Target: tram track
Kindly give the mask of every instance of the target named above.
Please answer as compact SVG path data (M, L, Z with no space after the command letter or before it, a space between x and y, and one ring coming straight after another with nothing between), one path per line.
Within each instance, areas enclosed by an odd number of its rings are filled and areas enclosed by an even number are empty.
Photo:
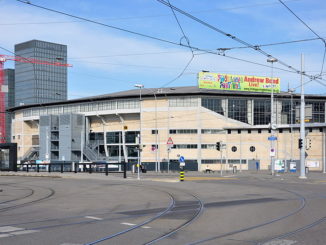
M37 186L37 188L41 188L48 191L48 193L39 198L29 201L17 204L11 205L7 207L0 208L0 212L4 212L10 210L15 209L43 201L51 197L55 194L55 190L51 188L47 187L41 187ZM15 187L19 186L17 187L21 188L22 187L26 189L26 190L30 190L30 193L22 197L17 198L2 202L1 204L3 204L20 201L33 196L36 195L36 191L30 186L25 186L27 185L22 186L15 184Z
M16 198L1 202L0 201L0 205L12 202L21 200L29 197L33 195L34 194L34 190L31 188L24 188L19 190L28 190L29 192L29 193L21 197ZM12 184L0 184L2 186L9 186L18 187Z
M307 203L306 198L302 195L296 192L282 188L275 188L295 195L301 203L298 208L284 215L271 220L266 221L258 224L246 227L221 234L207 238L188 243L185 245L194 245L201 244L213 241L217 242L216 240L238 234L248 231L254 230L286 219L299 213L305 208ZM287 237L306 230L321 223L326 221L326 216L325 216L307 225L301 227L292 231L288 232L259 241L253 241L250 243L257 245L262 245L268 242ZM250 184L250 185L257 186L257 185ZM264 186L270 188L271 186ZM235 184L240 184L238 183L232 183ZM276 186L272 186L274 188Z

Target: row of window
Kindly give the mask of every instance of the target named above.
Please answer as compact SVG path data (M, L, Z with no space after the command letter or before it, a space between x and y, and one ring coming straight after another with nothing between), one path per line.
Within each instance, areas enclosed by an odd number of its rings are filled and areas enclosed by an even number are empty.
M241 162L241 164L247 164L247 160L245 159L240 159L242 160L238 159L204 159L200 162L203 164L220 164L222 161L222 164L240 164L240 160Z
M23 111L23 115L24 117L50 114L59 114L84 112L92 111L105 110L128 109L135 109L139 108L139 100L121 100L117 101L113 101L85 103L81 104L62 106L55 106L39 108L28 109Z
M270 123L271 115L271 103L269 99L255 99L251 100L245 99L224 99L226 105L228 106L223 106L221 98L202 98L202 106L219 114L224 115L228 117L245 123L249 123L251 119L250 118L253 112L253 125L266 125ZM277 110L277 104L276 102L274 110L281 111L281 124L291 124L295 123L296 115L299 114L299 110L295 110L300 107L300 101L286 100L281 100L281 108ZM306 101L306 105L311 105L312 114L311 122L325 122L325 102L321 101ZM252 100L253 105L253 109L252 111L250 104Z
M168 131L171 133L169 134L197 134L197 129L172 129ZM201 133L204 134L225 134L225 131L220 129L201 129ZM152 134L158 134L158 130L152 130Z

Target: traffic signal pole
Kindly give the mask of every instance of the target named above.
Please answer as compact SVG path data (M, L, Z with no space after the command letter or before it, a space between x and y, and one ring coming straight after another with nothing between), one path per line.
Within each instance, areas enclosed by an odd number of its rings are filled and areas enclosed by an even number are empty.
M300 174L299 178L304 179L306 179L305 172L305 152L306 148L305 131L305 124L304 119L305 121L305 105L304 94L303 75L303 68L304 58L302 53L301 55L301 95L300 114L300 138L302 142L302 146L300 150Z

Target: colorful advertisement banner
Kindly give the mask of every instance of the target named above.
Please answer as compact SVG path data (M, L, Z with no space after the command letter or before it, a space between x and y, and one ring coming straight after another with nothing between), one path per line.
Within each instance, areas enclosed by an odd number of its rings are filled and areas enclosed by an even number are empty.
M223 90L238 91L263 92L271 93L273 85L273 93L280 93L280 78L273 78L273 83L271 77L263 77L243 75L223 74L219 73L203 72L198 72L198 88Z

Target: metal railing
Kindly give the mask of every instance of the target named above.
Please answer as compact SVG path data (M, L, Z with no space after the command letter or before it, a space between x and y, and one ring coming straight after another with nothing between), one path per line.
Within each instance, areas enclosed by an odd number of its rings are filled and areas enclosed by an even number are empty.
M117 163L111 164L113 163L108 163L86 162L82 163L70 162L60 162L42 163L38 163L24 162L26 163L17 164L17 171L36 172L58 172L62 173L66 172L75 173L81 173L81 172L90 174L95 173L105 173L106 176L110 173L116 173L123 174L123 178L126 178L127 166L126 162ZM119 165L122 165L122 171L119 171Z

